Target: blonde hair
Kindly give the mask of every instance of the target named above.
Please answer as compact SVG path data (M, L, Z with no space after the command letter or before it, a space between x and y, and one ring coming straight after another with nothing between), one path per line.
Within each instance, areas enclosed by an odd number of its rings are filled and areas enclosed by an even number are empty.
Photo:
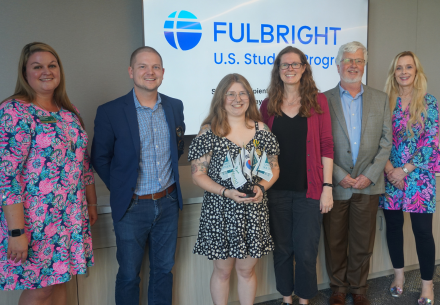
M410 138L414 137L414 133L411 127L419 123L424 129L424 124L422 114L426 117L426 109L425 96L427 92L427 78L423 70L423 68L417 56L412 51L405 51L398 54L393 60L390 66L387 79L386 81L385 90L389 97L389 102L391 114L392 114L396 106L396 102L399 94L399 86L395 77L395 73L398 60L402 57L409 56L413 58L416 69L416 73L413 85L412 99L409 108L410 117L407 123L406 129L410 134Z
M56 59L60 69L60 82L58 86L54 91L53 98L58 107L66 109L77 116L83 128L85 127L82 119L76 109L71 103L67 95L65 83L65 79L63 67L60 58L54 49L45 43L37 42L26 44L21 52L18 68L18 75L15 90L13 95L2 101L2 103L10 99L20 99L28 102L32 102L36 100L36 92L28 83L25 76L26 74L26 65L31 55L38 52L50 52Z
M255 126L248 124L248 120L257 121L261 121L261 115L257 107L255 97L252 89L248 81L242 75L235 73L227 75L221 80L216 89L212 100L209 113L201 125L210 124L212 132L219 137L223 137L230 133L230 126L227 119L227 113L224 107L225 95L231 86L235 83L240 83L248 93L249 97L249 105L245 115L246 122L245 120L246 127L250 129Z

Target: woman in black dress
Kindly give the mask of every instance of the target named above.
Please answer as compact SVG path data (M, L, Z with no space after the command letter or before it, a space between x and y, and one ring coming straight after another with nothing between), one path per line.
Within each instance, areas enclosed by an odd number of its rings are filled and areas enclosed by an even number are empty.
M279 176L277 156L279 152L278 144L275 137L261 120L253 92L247 80L239 74L229 74L221 80L215 92L208 117L204 120L200 133L191 143L188 159L191 161L193 182L205 190L200 221L198 237L193 252L205 256L214 261L214 268L211 280L211 295L215 305L226 305L228 301L230 275L234 266L237 272L239 298L242 305L253 304L256 292L257 280L253 269L258 259L273 250L273 241L269 231L268 215L266 190L270 188ZM230 178L222 179L220 171L228 154L234 161L245 145L247 152L255 151L261 159L266 154L273 176L267 181L255 176L252 177L254 197L244 198L246 194L234 189Z

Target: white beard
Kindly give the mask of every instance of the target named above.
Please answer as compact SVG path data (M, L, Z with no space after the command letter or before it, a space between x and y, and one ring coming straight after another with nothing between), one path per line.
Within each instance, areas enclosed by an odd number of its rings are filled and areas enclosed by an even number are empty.
M361 81L362 80L362 76L364 75L361 75L353 79L342 77L344 76L340 75L341 79L346 83L356 83Z

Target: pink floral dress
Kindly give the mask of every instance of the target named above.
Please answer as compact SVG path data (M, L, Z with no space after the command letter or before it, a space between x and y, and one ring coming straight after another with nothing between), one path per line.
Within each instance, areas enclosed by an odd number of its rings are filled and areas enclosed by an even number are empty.
M400 98L397 99L396 106L392 114L393 134L393 146L391 151L390 160L394 168L401 167L405 164L409 163L416 166L415 170L404 178L404 186L403 190L398 189L389 181L385 174L385 193L380 196L380 202L379 206L388 210L401 210L405 212L416 213L434 213L436 209L436 178L435 173L440 172L440 168L439 163L440 159L438 134L439 130L439 114L437 101L433 95L425 94L426 114L422 114L424 124L424 128L419 124L412 127L414 133L414 137L410 137L406 129L407 123L410 116L408 105L403 112Z
M67 282L76 274L85 274L87 266L93 266L92 242L85 195L85 185L95 183L87 151L88 138L77 117L66 109L50 113L57 121L53 123L42 123L39 117L50 114L37 106L14 100L9 100L0 105L0 278L0 290L34 289ZM29 240L28 257L25 263L14 263L7 259L8 241L8 227L2 207L24 202L25 233Z

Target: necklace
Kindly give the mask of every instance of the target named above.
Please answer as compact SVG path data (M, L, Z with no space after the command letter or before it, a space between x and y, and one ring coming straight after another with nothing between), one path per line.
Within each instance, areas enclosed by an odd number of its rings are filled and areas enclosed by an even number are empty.
M295 100L294 98L292 102L287 102L287 105L290 106L300 104L299 100L300 100L301 97L299 96L295 98Z
M407 94L403 95L399 94L399 96L401 99L402 100L412 99L412 97L413 91L412 91Z
M71 132L70 126L65 126L68 125L64 120L59 121L54 117L53 117L47 109L42 106L36 101L35 102L38 106L44 110L49 113L49 116L39 116L40 121L43 123L55 123L60 122L61 124L64 135L68 140L68 142L67 146L73 153L74 147L74 143L70 135L70 130ZM58 111L59 112L60 112L60 108L59 108L58 104L56 104Z

